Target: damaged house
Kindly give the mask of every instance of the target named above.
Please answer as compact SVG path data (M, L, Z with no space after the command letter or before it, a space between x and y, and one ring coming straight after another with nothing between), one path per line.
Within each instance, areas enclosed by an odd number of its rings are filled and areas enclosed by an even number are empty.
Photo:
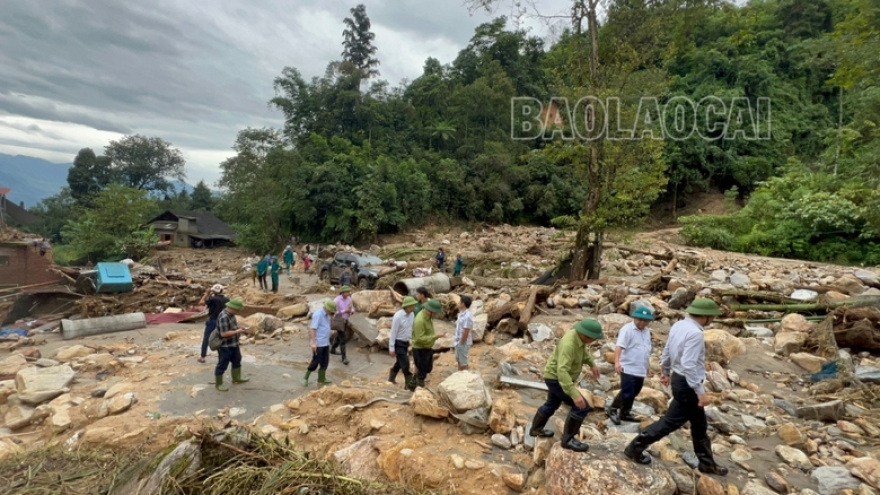
M232 244L236 236L232 228L210 212L199 211L168 210L148 222L145 227L153 227L155 233L159 238L160 243L168 245L183 247L214 247Z

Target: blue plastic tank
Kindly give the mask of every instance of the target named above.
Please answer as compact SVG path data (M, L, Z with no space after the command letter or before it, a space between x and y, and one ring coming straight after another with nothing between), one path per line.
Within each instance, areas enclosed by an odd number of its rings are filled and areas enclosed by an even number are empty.
M115 262L101 262L96 265L97 273L96 291L100 293L114 293L129 292L133 290L133 283L129 268L126 264Z

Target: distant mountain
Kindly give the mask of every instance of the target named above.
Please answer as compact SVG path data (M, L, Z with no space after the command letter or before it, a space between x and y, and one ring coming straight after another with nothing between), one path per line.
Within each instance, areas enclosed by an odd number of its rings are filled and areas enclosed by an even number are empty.
M8 199L16 203L24 202L25 208L33 206L45 198L56 194L67 185L67 172L73 163L54 163L38 158L20 155L14 156L0 153L0 187L10 187L13 191L8 195ZM186 189L188 193L192 193L194 187L183 181L175 180L171 182L176 191Z
M9 187L13 191L7 196L9 200L17 203L24 202L25 207L33 206L43 199L58 193L67 183L67 172L73 163L59 164L38 158L19 155L15 156L0 153L0 187Z

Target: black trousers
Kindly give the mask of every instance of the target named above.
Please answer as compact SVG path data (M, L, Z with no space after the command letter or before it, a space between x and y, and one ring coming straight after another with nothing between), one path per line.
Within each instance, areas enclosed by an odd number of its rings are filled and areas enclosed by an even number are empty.
M241 363L242 357L240 352L240 348L236 346L237 347L220 347L218 350L219 360L215 370L215 375L223 375L231 362L233 370L241 367Z
M433 369L433 358L434 352L432 348L422 349L413 348L413 359L416 369L416 374L419 381L423 383L427 376L427 375L431 373Z
M664 417L647 427L635 440L637 447L641 450L667 436L682 427L685 423L690 422L690 428L693 446L696 455L701 464L714 464L710 441L707 432L708 424L704 408L698 405L698 397L695 391L689 386L685 377L673 373L671 380L673 399Z
M268 275L264 273L262 274L258 274L257 277L259 281L260 288L264 290L268 290L267 276Z
M342 320L341 329L337 330L336 331L331 343L331 351L335 352L336 348L338 347L342 356L345 357L346 353L346 343L347 341L346 336L348 325L346 320Z
M201 346L200 355L202 358L206 357L209 344L209 339L211 334L216 327L217 323L216 319L212 320L210 318L206 323Z
M323 347L318 347L314 353L311 361L307 368L308 371L310 372L314 371L320 367L321 370L326 370L329 364L329 346L321 346Z
M635 399L643 387L645 378L633 375L621 373L621 388L619 392L612 403L611 407L615 409L619 409L621 414L630 413Z
M409 341L395 340L395 356L396 360L390 371L395 374L401 371L408 377L411 373L408 355Z
M580 408L575 405L574 401L562 388L558 380L552 379L545 379L545 382L548 387L548 394L546 402L537 410L545 417L549 418L553 416L563 402L571 407L570 415L579 420L584 420L591 409L589 405L584 408Z

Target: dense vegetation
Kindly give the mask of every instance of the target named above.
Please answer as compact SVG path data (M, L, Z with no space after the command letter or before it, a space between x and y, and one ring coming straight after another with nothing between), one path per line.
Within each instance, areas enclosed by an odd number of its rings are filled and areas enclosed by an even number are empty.
M440 221L531 223L576 227L588 221L591 231L637 223L657 200L683 205L694 191L711 187L737 192L744 207L726 216L685 218L683 234L693 244L783 256L880 264L880 85L880 35L880 8L874 0L754 0L741 7L719 0L609 1L603 18L595 18L595 0L574 0L571 26L551 45L501 18L478 27L469 43L449 65L428 57L420 77L394 88L380 78L382 46L376 46L366 10L358 5L344 21L341 60L329 62L323 76L307 79L294 67L285 68L274 81L276 96L270 103L283 117L278 129L242 129L234 145L237 155L222 163L221 198L214 210L241 233L241 241L250 248L269 249L293 234L305 239L336 241L370 240L379 234ZM672 122L673 117L639 107L639 97L655 96L660 107L677 99L716 98L731 111L716 118L714 130L677 140L562 140L510 138L523 119L512 117L512 97L535 97L547 105L552 97L567 97L572 103L585 95L620 98L619 115L624 122L636 122L638 136ZM100 159L90 158L97 172L82 166L83 175L72 177L70 191L42 203L37 209L45 213L74 204L83 213L97 203L99 194L122 194L105 186L112 182L158 191L167 203L177 200L157 183L146 183L119 172L125 155L106 152L107 161L119 164L109 180L100 175ZM763 127L752 128L760 98L770 98L773 109ZM52 227L51 233L74 233L87 214L81 213L66 228ZM578 122L561 107L566 134ZM769 122L770 139L744 139L764 133ZM479 0L474 5L495 5L502 0Z

